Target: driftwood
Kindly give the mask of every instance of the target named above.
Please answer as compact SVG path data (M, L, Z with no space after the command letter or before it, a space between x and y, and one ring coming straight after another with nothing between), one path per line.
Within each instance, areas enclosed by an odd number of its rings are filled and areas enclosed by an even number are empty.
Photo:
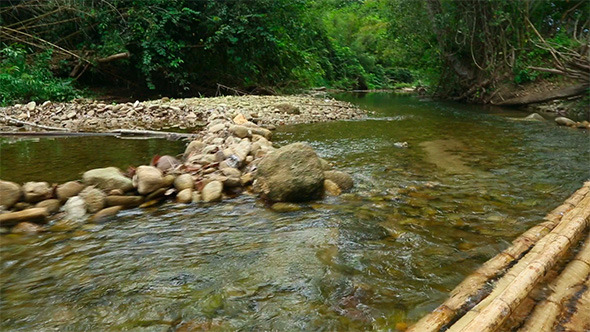
M110 133L114 133L120 136L141 136L158 137L170 139L193 138L197 135L186 133L168 132L145 130L118 129L110 130Z
M23 125L25 125L42 129L49 130L58 131L62 131L66 132L70 130L63 128L56 127L41 125L36 123L23 121L10 117L6 115L0 115L0 117L6 121L8 123Z
M40 222L44 223L48 214L47 209L43 208L32 208L21 211L5 213L0 215L0 226L5 227L10 227L24 221L31 222Z
M0 136L16 136L39 137L73 137L82 136L86 137L95 136L108 136L117 137L121 135L117 133L101 132L68 132L43 131L36 132L38 131L9 131L5 132L0 130Z
M488 261L481 267L469 276L451 292L451 296L431 313L424 317L409 329L408 332L429 332L438 331L469 309L483 297L487 295L485 288L486 284L504 273L507 267L519 259L538 241L551 231L562 219L567 214L579 204L585 196L590 194L590 182L587 182L561 205L553 210L545 217L545 221L533 227L512 242L511 246Z
M448 331L495 331L520 304L548 271L552 269L556 262L563 257L572 244L576 242L581 236L586 234L586 230L590 220L590 195L587 195L574 209L564 216L561 222L551 232L536 243L532 250L528 253L498 281L492 293L451 326Z
M79 136L83 137L98 136L127 137L137 136L138 137L146 137L163 138L173 140L187 138L194 138L195 134L180 133L143 130L116 129L109 132L71 132L67 131L61 132L46 132L24 131L20 131L0 132L0 136L20 136L35 137L39 136L44 137L66 137Z
M98 63L105 63L114 61L122 59L125 59L130 57L130 53L128 52L123 52L125 53L120 53L109 56L102 58L100 58L96 60Z
M562 99L566 98L580 95L584 94L588 90L590 86L586 84L580 84L578 85L570 86L568 87L550 91L531 94L525 95L526 96L512 98L501 102L495 103L495 105L504 106L517 106L543 102L549 101L557 99Z

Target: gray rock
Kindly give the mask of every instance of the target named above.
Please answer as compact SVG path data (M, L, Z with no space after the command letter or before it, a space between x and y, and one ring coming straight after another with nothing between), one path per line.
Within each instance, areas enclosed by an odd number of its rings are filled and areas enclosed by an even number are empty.
M16 183L8 181L4 181L0 180L0 206L4 206L4 208L9 209L21 198L22 194L21 187Z
M220 131L226 128L224 123L219 123L214 125L210 127L209 127L208 131L211 133L215 133Z
M105 198L105 202L106 206L122 206L127 208L136 207L140 205L144 202L144 200L143 196L131 196L111 195L113 196L108 196Z
M27 104L26 105L26 109L29 111L34 111L36 107L37 106L35 101L32 101Z
M322 197L324 180L324 172L319 158L315 152L309 145L302 143L295 143L283 147L267 155L259 162L254 185L255 190L259 192L262 197L275 202L284 201L293 202L313 200Z
M24 198L26 202L33 203L43 200L51 198L52 194L52 189L47 182L27 182L22 187L24 194Z
M136 169L136 173L133 179L133 183L137 190L141 195L145 195L153 192L162 187L164 183L163 173L158 168L151 166L146 166L142 165Z
M301 114L299 107L293 105L288 103L280 103L273 106L281 112L282 112L289 114L296 115Z
M339 171L325 171L324 174L325 178L330 180L336 184L342 191L346 191L351 189L353 187L354 183L354 182L351 176L347 173Z
M276 202L278 203L274 203L271 207L271 210L282 213L291 212L302 210L302 207L299 205L294 203Z
M185 189L193 189L194 187L194 181L193 177L189 174L182 174L176 178L174 182L174 186L179 192Z
M192 194L192 202L194 203L198 203L202 201L202 197L200 193L196 191L195 190Z
M168 155L165 155L160 157L156 163L156 168L157 168L163 172L167 172L174 169L182 164L180 162L178 159Z
M117 213L124 207L120 206L111 206L113 207L108 207L101 210L91 217L91 221L96 223L103 222L117 215Z
M229 128L230 133L231 133L235 136L241 138L243 138L251 136L251 133L247 127L239 125L234 125Z
M246 139L243 139L239 144L235 144L230 147L231 153L227 154L230 155L234 155L239 159L240 163L243 163L251 151L251 149L252 145L250 141Z
M84 188L85 186L79 182L75 181L70 181L65 183L58 186L57 185L56 193L57 197L62 203L66 201L71 197L78 195Z
M36 208L45 208L49 214L52 214L56 212L60 209L61 205L59 200L57 199L49 199L40 202L35 205Z
M241 171L236 168L229 167L222 169L222 173L226 176L229 177L238 177L238 179L241 175Z
M133 189L132 180L126 177L122 174L120 170L114 167L108 167L106 168L100 168L87 171L83 175L83 183L87 185L91 185L95 186L100 189L107 191L115 189L119 189L124 192Z
M81 191L79 195L84 201L86 205L86 208L89 213L94 213L99 211L105 207L105 200L107 196L104 192L94 187L88 187Z
M213 181L209 183L203 188L201 195L202 195L202 200L205 202L210 202L217 201L221 200L222 194L223 186L222 182L218 181Z
M577 123L576 122L568 118L564 117L557 117L556 119L555 117L555 122L560 125L567 126L573 126Z
M177 194L176 199L177 202L187 204L192 202L193 198L193 193L191 188L187 188L182 190Z
M81 220L85 217L86 213L86 205L83 199L79 196L75 196L68 199L63 207L66 214L65 219L77 221L77 220Z
M531 114L524 118L524 120L529 121L545 121L545 120L540 114L536 113L531 113Z
M34 223L26 222L21 222L14 226L11 230L11 232L15 234L32 234L37 233L43 231L43 227Z
M226 188L233 188L241 186L241 181L240 177L227 177L221 182L223 182L223 186Z
M185 150L184 157L185 155L185 158L192 154L197 154L201 152L202 150L206 145L206 144L201 141L197 140L190 142L189 144Z
M337 184L332 181L328 179L325 179L324 182L324 190L326 194L333 196L338 196L340 195L342 191Z
M320 161L322 165L322 169L325 171L327 171L331 170L332 167L331 167L330 163L326 160L322 158L320 158Z

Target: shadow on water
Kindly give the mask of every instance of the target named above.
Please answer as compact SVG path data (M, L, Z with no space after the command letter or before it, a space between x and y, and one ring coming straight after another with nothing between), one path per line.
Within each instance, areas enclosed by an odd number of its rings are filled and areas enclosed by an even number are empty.
M1 235L1 329L26 331L51 329L164 331L177 328L207 328L213 330L379 330L400 328L437 306L464 277L507 245L514 237L534 224L590 177L588 134L546 123L527 123L508 119L526 115L504 110L434 102L421 102L413 97L371 93L363 97L340 96L373 111L369 119L282 127L275 133L275 142L282 145L301 140L309 143L335 166L352 173L357 183L353 192L307 204L301 211L276 214L252 197L245 195L216 205L162 206L157 208L126 210L117 220L66 231L56 230L33 236ZM59 141L50 141L34 155L41 173L50 169L48 165L69 160L66 151L77 151L75 147L59 148ZM120 157L130 154L163 153L149 145L120 148ZM122 158L105 162L125 167L136 160ZM21 176L29 161L24 157L15 157ZM2 157L13 154L10 143L2 142ZM99 163L100 157L88 151L83 158ZM33 150L42 142L28 143ZM400 147L396 142L407 142L407 148ZM125 143L113 140L113 147ZM102 141L91 144L102 147Z

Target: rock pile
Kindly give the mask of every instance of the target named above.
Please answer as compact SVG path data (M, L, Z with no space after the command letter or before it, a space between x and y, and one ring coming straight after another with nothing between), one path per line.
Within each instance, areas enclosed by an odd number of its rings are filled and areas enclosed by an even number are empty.
M46 224L51 215L63 221L79 222L86 220L101 222L114 216L124 208L149 207L169 199L181 204L218 202L246 191L258 194L269 202L297 202L321 198L324 194L337 195L352 188L352 177L346 173L331 170L328 162L318 157L311 147L302 143L296 143L277 149L271 141L272 131L255 123L252 114L239 112L230 115L223 110L211 109L200 114L207 123L194 141L190 142L180 160L171 156L156 157L150 165L143 165L123 173L118 168L110 167L90 170L84 173L81 181L72 181L57 185L44 182L28 182L22 185L7 181L0 181L0 227L21 233L34 232L45 229L41 225ZM294 108L283 107L293 116ZM59 226L62 230L64 222L58 222Z
M107 130L122 129L157 130L170 128L187 129L201 128L206 124L205 120L210 112L215 111L231 116L240 113L249 121L264 127L288 124L307 123L341 119L351 119L363 117L365 113L351 104L330 99L324 99L302 96L223 96L225 97L207 98L173 99L166 98L150 101L129 103L109 104L98 101L81 101L73 103L55 103L47 101L40 105L33 102L27 104L1 108L0 122L6 125L0 131L14 131L18 121L24 122L76 131L98 132Z

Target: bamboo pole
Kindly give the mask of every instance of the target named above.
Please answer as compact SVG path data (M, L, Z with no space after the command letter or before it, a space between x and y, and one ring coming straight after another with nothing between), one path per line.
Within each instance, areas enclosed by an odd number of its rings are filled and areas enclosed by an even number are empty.
M578 206L568 213L556 227L547 235L540 240L526 256L522 259L500 280L491 294L455 323L448 331L454 332L459 331L478 331L482 332L493 331L502 324L505 320L527 295L531 290L567 251L584 233L590 220L590 195L587 195Z
M449 298L432 312L421 319L414 325L408 329L408 332L428 332L439 331L443 326L447 325L460 314L462 310L469 310L469 305L474 305L478 298L484 296L483 291L484 286L492 279L502 274L509 265L522 257L523 253L527 252L537 241L547 234L561 221L563 216L565 215L581 202L584 197L590 193L590 180L568 198L564 203L553 210L545 217L545 221L529 229L519 237L513 241L511 246L485 263L480 268L470 275L452 291Z
M564 330L570 332L586 332L590 330L590 278L584 283L585 291L581 295L576 304L576 310L567 322L563 326Z
M549 287L554 292L546 299L538 304L524 326L519 330L522 332L527 332L548 331L552 329L563 306L564 300L572 296L575 290L575 286L582 284L590 273L590 236L587 236L583 247L573 260L570 262L559 276Z

